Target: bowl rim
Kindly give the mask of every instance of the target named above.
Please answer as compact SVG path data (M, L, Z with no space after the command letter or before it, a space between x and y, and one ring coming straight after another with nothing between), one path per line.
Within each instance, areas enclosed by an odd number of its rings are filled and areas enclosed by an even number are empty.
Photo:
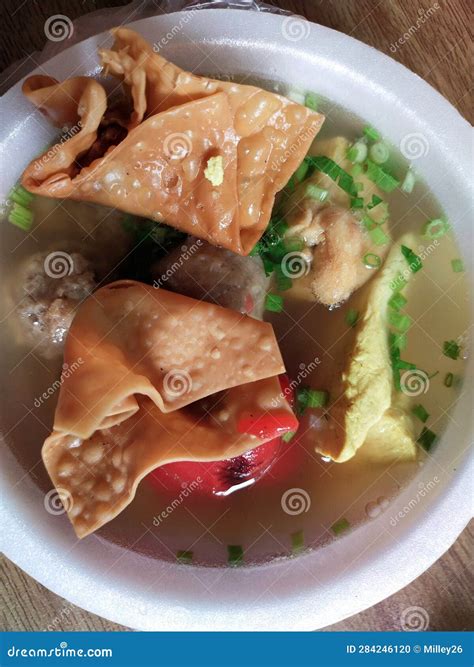
M208 584L220 569L153 563L165 576L166 588L159 599L144 595L137 601L133 598L134 584L142 591L143 583L136 572L127 582L119 577L127 577L130 569L148 560L130 552L119 554L121 576L106 576L99 582L93 568L93 559L105 549L99 538L85 548L79 548L77 558L68 562L67 555L72 542L53 527L34 524L32 509L21 495L5 492L2 504L2 549L6 556L49 589L90 612L139 630L200 630L204 629L309 630L332 624L375 604L408 584L436 561L452 544L472 516L472 508L466 501L466 493L472 485L474 456L465 456L457 471L448 471L446 481L414 515L408 516L398 542L388 535L383 517L360 527L335 543L295 559L226 571L220 597L207 602L189 597ZM423 80L387 56L347 35L310 23L311 33L304 43L290 42L284 46L297 58L314 58L316 49L323 47L340 67L354 71L355 54L363 60L367 69L363 79L376 95L377 86L396 99L403 81L420 95L411 99L406 112L425 116L434 148L452 168L454 186L466 199L470 190L470 166L466 138L470 126L445 99ZM282 24L288 17L264 13L242 12L238 10L207 9L193 17L192 28L208 46L213 29L213 43L234 49L250 42L245 35L258 33L257 43L263 48L280 48ZM259 579L273 580L275 575L279 581L286 577L277 608L269 597L252 604L243 600L229 604L233 591L242 586L258 586ZM323 557L342 562L334 588L320 582L297 589L295 585L314 573ZM139 20L128 25L144 34L173 24L181 13ZM77 44L41 66L43 72L68 53L71 58L104 37L102 33ZM4 489L16 464L10 455L0 473ZM217 26L220 18L232 24L236 37L222 37ZM343 565L337 544L358 564L348 572ZM374 524L380 527L381 536L366 548ZM0 108L20 89L20 81L1 99ZM443 133L439 132L438 114L444 114L447 127ZM409 498L410 487L400 492L400 499ZM125 594L129 596L127 605L123 604ZM362 552L366 562L358 562Z

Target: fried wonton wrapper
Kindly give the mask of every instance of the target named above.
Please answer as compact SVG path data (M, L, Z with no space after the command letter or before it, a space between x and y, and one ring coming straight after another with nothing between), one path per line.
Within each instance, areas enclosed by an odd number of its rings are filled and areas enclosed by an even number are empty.
M266 441L237 431L237 421L242 414L292 413L281 392L277 376L285 370L271 325L221 307L132 281L118 281L97 291L81 305L69 330L65 348L65 363L76 371L63 376L52 435L44 443L42 454L48 473L59 492L67 494L66 507L78 535L82 537L112 519L133 499L138 483L148 472L165 463L180 460L216 460L236 456Z
M96 135L91 135L91 127L83 128L70 140L58 145L54 161L41 156L31 162L23 174L22 183L31 192L53 197L78 199L116 207L127 212L158 220L240 254L249 254L268 224L276 193L283 188L304 157L323 121L323 116L276 94L251 86L212 80L185 72L155 53L149 44L133 31L118 28L113 50L101 50L100 55L107 70L122 79L131 97L133 109L126 123L121 122L125 136L118 135L116 143L104 140L102 154L97 153L111 110L107 111L102 119L85 95L88 78L82 77L54 86L48 77L32 77L24 82L23 90L32 102L53 117L72 116L73 101L77 102L77 118L83 123L85 118L94 119ZM222 179L211 179L206 171L210 158L222 158ZM64 102L66 88L70 99ZM82 90L78 80L85 80Z
M239 433L236 429L237 416L246 410L255 412L255 406L260 401L271 401L264 413L292 413L281 392L277 376L244 385L228 390L220 397L214 396L171 413L164 413L148 398L142 396L135 399L136 410L129 418L112 427L99 429L89 438L83 440L74 436L55 432L45 441L42 451L43 461L58 492L78 537L84 537L110 521L132 502L139 483L147 474L163 464L179 461L212 461L233 458L269 440L252 435Z

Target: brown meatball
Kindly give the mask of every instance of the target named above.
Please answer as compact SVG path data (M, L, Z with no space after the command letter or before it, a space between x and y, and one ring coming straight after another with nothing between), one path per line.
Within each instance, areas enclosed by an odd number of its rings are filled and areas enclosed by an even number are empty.
M266 293L269 281L265 274L260 257L243 257L228 250L216 247L193 237L189 237L182 246L176 248L156 263L152 270L155 286L174 291L190 297L214 303L258 318L262 317Z
M38 253L29 258L22 267L20 282L23 294L17 309L17 313L23 334L28 342L34 345L38 352L49 359L62 351L63 344L78 305L91 294L96 285L93 269L89 261L78 253L66 253L59 251Z

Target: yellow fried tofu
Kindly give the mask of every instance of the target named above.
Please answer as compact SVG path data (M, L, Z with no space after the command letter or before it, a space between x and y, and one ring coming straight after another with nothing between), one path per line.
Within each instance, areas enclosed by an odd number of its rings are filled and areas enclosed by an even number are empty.
M414 235L408 234L394 244L383 267L367 289L346 366L340 379L330 391L334 402L328 413L329 419L328 432L316 442L316 450L338 462L342 462L352 458L364 443L368 443L367 455L379 460L396 459L413 460L416 455L416 448L410 416L394 391L388 339L388 302L393 292L392 285L400 273L409 278L406 261L400 250L401 245L413 246L417 244Z

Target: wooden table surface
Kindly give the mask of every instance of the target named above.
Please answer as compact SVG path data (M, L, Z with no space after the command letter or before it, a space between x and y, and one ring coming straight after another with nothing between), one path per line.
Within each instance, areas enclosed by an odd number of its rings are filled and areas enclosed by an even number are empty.
M472 14L470 0L442 0L419 3L412 0L280 0L269 3L288 9L309 19L348 34L386 53L411 69L440 91L466 118L472 122L472 86L469 56L470 41L469 24ZM331 630L399 630L401 613L410 606L424 607L429 616L429 628L435 630L473 630L474 610L472 599L472 558L474 527L472 522L448 552L424 574L403 590L368 610L327 628ZM71 605L37 583L3 556L0 561L1 578L0 603L2 618L0 630L117 630L121 627ZM0 11L1 43L0 66L2 70L35 50L40 50L45 44L44 24L47 18L55 14L63 14L72 19L99 8L128 4L122 0L2 0ZM417 30L412 29L424 11L425 20ZM400 45L399 40L407 31L410 38Z

